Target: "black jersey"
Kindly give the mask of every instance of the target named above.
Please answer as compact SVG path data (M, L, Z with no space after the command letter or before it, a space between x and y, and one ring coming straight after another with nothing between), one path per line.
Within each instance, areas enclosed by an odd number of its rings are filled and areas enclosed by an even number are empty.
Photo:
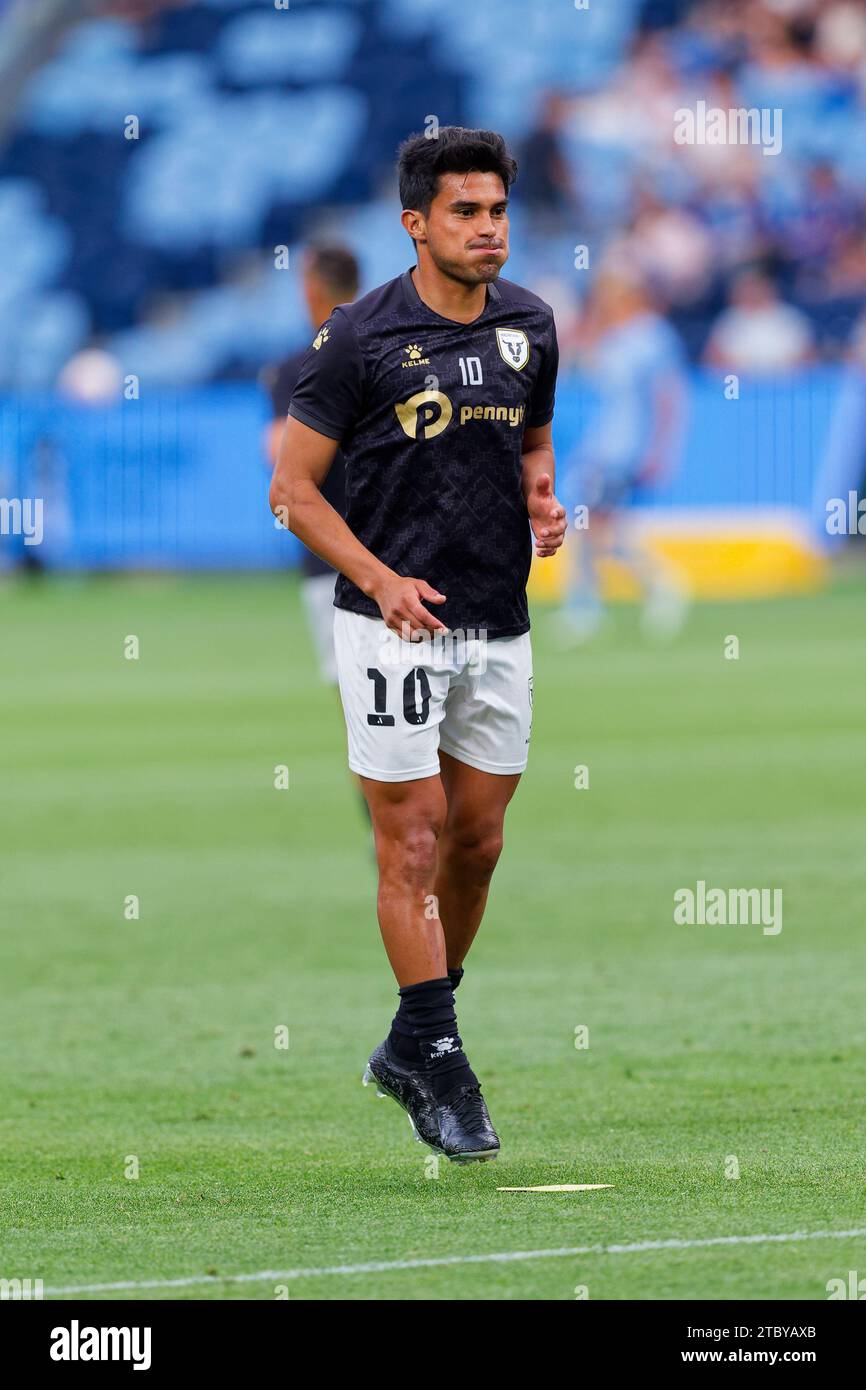
M270 396L275 417L285 417L306 353L305 349L293 354L263 373L262 381ZM345 486L344 463L341 453L337 451L321 490L323 496L341 515L345 517ZM301 559L301 571L307 578L323 575L334 575L333 568L312 551L302 546Z
M423 303L408 271L350 305L339 306L319 332L305 357L288 413L311 428L341 442L346 464L347 523L354 534L378 559L400 575L423 579L447 597L447 603L429 607L450 629L485 629L490 638L517 635L529 630L526 588L531 558L531 536L522 485L522 441L525 428L546 425L552 417L558 356L552 309L535 295L506 280L489 284L484 312L468 325L444 318ZM377 604L341 574L336 584L335 605L362 614L381 617Z

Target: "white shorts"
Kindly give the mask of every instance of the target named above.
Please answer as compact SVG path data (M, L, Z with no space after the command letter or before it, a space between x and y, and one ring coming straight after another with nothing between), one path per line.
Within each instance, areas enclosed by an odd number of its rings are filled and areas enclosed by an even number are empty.
M320 676L326 684L337 685L337 676L333 629L333 605L336 575L332 572L326 574L306 576L302 580L301 591L308 622L316 652Z
M532 654L529 634L489 640L458 634L423 642L402 641L382 620L335 608L334 637L338 676L348 735L349 766L355 773L377 781L400 782L432 776L439 772L438 749L483 772L506 775L525 771L532 720Z

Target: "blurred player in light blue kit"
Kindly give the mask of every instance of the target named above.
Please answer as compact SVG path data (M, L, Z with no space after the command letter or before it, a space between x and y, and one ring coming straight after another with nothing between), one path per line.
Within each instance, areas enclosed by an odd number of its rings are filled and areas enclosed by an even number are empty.
M684 432L686 391L683 351L677 334L655 307L638 270L618 261L601 269L589 297L581 334L583 363L598 398L590 422L569 463L567 489L574 524L570 535L566 604L560 616L560 634L567 643L585 640L597 631L604 618L600 573L602 562L609 557L627 566L644 595L643 628L651 635L672 636L681 626L687 602L682 584L673 567L649 550L636 538L628 512L637 490L665 480L679 464Z

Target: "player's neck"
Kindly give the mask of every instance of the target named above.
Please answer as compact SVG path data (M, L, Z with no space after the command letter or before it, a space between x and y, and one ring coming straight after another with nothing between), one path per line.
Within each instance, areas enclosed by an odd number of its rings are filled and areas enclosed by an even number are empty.
M413 283L420 298L428 307L441 316L465 324L471 323L483 313L487 300L487 285L483 283L468 286L445 275L433 264L419 262L412 272Z

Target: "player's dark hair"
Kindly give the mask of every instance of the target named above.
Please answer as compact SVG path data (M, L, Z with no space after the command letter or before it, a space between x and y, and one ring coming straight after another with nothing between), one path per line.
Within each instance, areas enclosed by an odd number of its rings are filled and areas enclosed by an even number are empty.
M503 137L494 131L453 126L439 127L436 137L419 134L411 136L399 146L397 163L401 206L427 215L438 188L440 174L477 172L499 174L507 194L517 175L517 162L510 154Z
M310 272L336 296L335 303L344 303L353 300L357 294L359 283L359 266L356 258L350 248L334 243L314 243L307 248L307 264Z

